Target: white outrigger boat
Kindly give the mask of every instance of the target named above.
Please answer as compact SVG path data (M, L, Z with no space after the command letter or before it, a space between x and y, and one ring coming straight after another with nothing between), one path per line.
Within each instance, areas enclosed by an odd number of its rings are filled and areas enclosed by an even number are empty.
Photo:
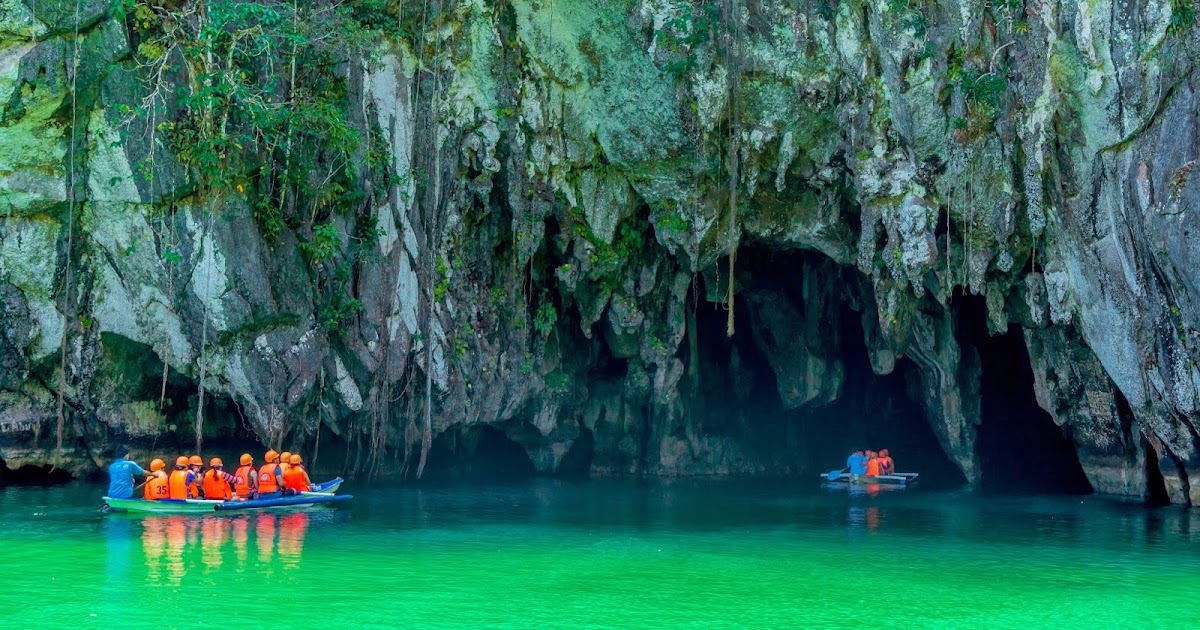
M827 483L858 485L870 485L875 484L895 486L909 486L917 483L918 473L896 473L888 475L870 476L860 475L856 477L847 472L843 472L836 478L830 479L828 475L821 473L820 478Z

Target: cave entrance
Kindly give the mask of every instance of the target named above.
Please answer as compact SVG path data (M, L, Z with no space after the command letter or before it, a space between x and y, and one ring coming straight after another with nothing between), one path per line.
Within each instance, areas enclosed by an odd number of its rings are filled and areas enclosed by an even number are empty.
M456 425L442 432L432 443L423 477L435 481L453 481L476 482L520 480L531 477L535 474L535 467L529 455L518 443L508 438L504 432L492 426L476 424L468 426Z
M981 491L1002 493L1027 492L1058 494L1090 494L1092 488L1083 470L1068 427L1060 427L1037 403L1030 360L1020 327L1010 327L1007 332L997 335L988 335L986 305L982 297L955 295L961 343L975 346L979 353L982 369L980 388L981 400L981 422L976 431L976 447L981 473Z
M726 336L727 312L722 305L699 298L695 309L696 357L687 354L685 365L694 365L698 375L688 393L698 399L694 413L709 434L730 435L759 458L768 473L805 476L842 468L851 449L889 449L901 472L916 472L935 486L961 485L966 479L944 452L920 403L910 398L906 380L917 367L902 358L888 375L877 375L872 368L863 327L863 304L873 310L867 315L874 318L873 300L859 273L817 253L750 244L739 248L735 316L738 329L732 338ZM781 396L775 367L811 358L791 357L780 349L803 334L812 356L830 365L832 359L840 363L841 387L835 396L789 408ZM721 281L714 290L714 274L705 274L694 290L711 300L724 293ZM788 312L786 317L766 317L754 308ZM826 299L813 299L817 293L825 293ZM808 379L792 380L803 387Z
M15 469L9 469L4 459L0 458L0 486L10 485L15 486L45 486L63 484L72 480L73 476L65 470L48 465L34 465L28 464L20 466Z
M1146 500L1149 505L1160 506L1170 504L1170 496L1166 486L1165 479L1160 465L1160 461L1157 451L1149 441L1143 438L1142 444L1145 455L1145 468L1147 483L1147 491Z

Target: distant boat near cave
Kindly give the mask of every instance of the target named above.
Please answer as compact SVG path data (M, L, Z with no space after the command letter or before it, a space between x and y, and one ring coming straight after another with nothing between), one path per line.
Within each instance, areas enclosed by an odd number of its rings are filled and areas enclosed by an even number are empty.
M824 483L847 485L871 485L876 484L881 485L905 487L917 484L918 473L896 473L889 475L870 476L860 475L855 479L849 472L843 472L837 478L831 479L825 474L818 475Z

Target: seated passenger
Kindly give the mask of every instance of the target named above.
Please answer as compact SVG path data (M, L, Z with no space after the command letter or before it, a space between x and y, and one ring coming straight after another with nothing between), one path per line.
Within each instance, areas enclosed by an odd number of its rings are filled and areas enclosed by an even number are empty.
M234 489L238 498L243 500L250 499L257 493L257 474L253 464L253 459L250 454L244 453L240 459L240 466L236 472L234 485Z
M290 456L289 468L283 474L285 483L287 488L296 492L305 492L309 491L311 485L310 480L305 468L302 464L302 457L298 454L294 454Z
M290 462L292 454L293 453L284 451L280 456L279 464L281 472L281 479L285 476L290 466Z
M169 498L168 476L164 469L166 463L161 459L154 459L150 465L150 477L145 484L144 489L144 500L159 500Z
M894 474L895 470L894 462L890 456L887 448L880 450L880 462L881 474L886 475L890 475Z
M203 477L204 498L210 500L231 500L233 497L231 485L236 482L237 478L223 471L223 461L219 458L213 458L210 462L210 468Z
M880 475L880 464L877 455L874 451L868 451L867 455L866 476L871 477L875 477Z
M187 499L189 494L188 488L194 481L194 477L192 473L189 469L189 458L186 456L181 456L177 458L174 471L168 477L169 499L183 500Z
M194 455L189 458L189 470L192 474L193 478L193 482L188 485L189 498L197 499L200 498L200 488L202 476L203 462L199 455Z
M259 469L257 481L258 485L258 498L276 498L282 495L281 489L286 487L286 481L281 478L282 471L279 465L279 454L273 450L268 450L265 455L266 463Z

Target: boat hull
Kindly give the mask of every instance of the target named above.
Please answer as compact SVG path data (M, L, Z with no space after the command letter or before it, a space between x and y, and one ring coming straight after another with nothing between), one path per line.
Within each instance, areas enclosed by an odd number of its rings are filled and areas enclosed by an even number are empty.
M104 497L106 504L114 511L137 513L178 514L211 514L219 511L246 510L281 509L346 501L352 499L352 495L338 495L319 493L303 493L298 495L271 499L262 499L239 501L171 500L148 501L141 499L116 499Z
M862 475L854 477L848 473L843 473L836 479L830 480L824 475L820 475L820 478L827 483L851 485L872 485L877 484L881 485L902 486L914 485L917 481L918 473L896 473L891 475L865 476Z
M344 480L339 477L332 480L318 484L313 484L310 488L309 492L316 493L324 493L333 494L337 491Z

